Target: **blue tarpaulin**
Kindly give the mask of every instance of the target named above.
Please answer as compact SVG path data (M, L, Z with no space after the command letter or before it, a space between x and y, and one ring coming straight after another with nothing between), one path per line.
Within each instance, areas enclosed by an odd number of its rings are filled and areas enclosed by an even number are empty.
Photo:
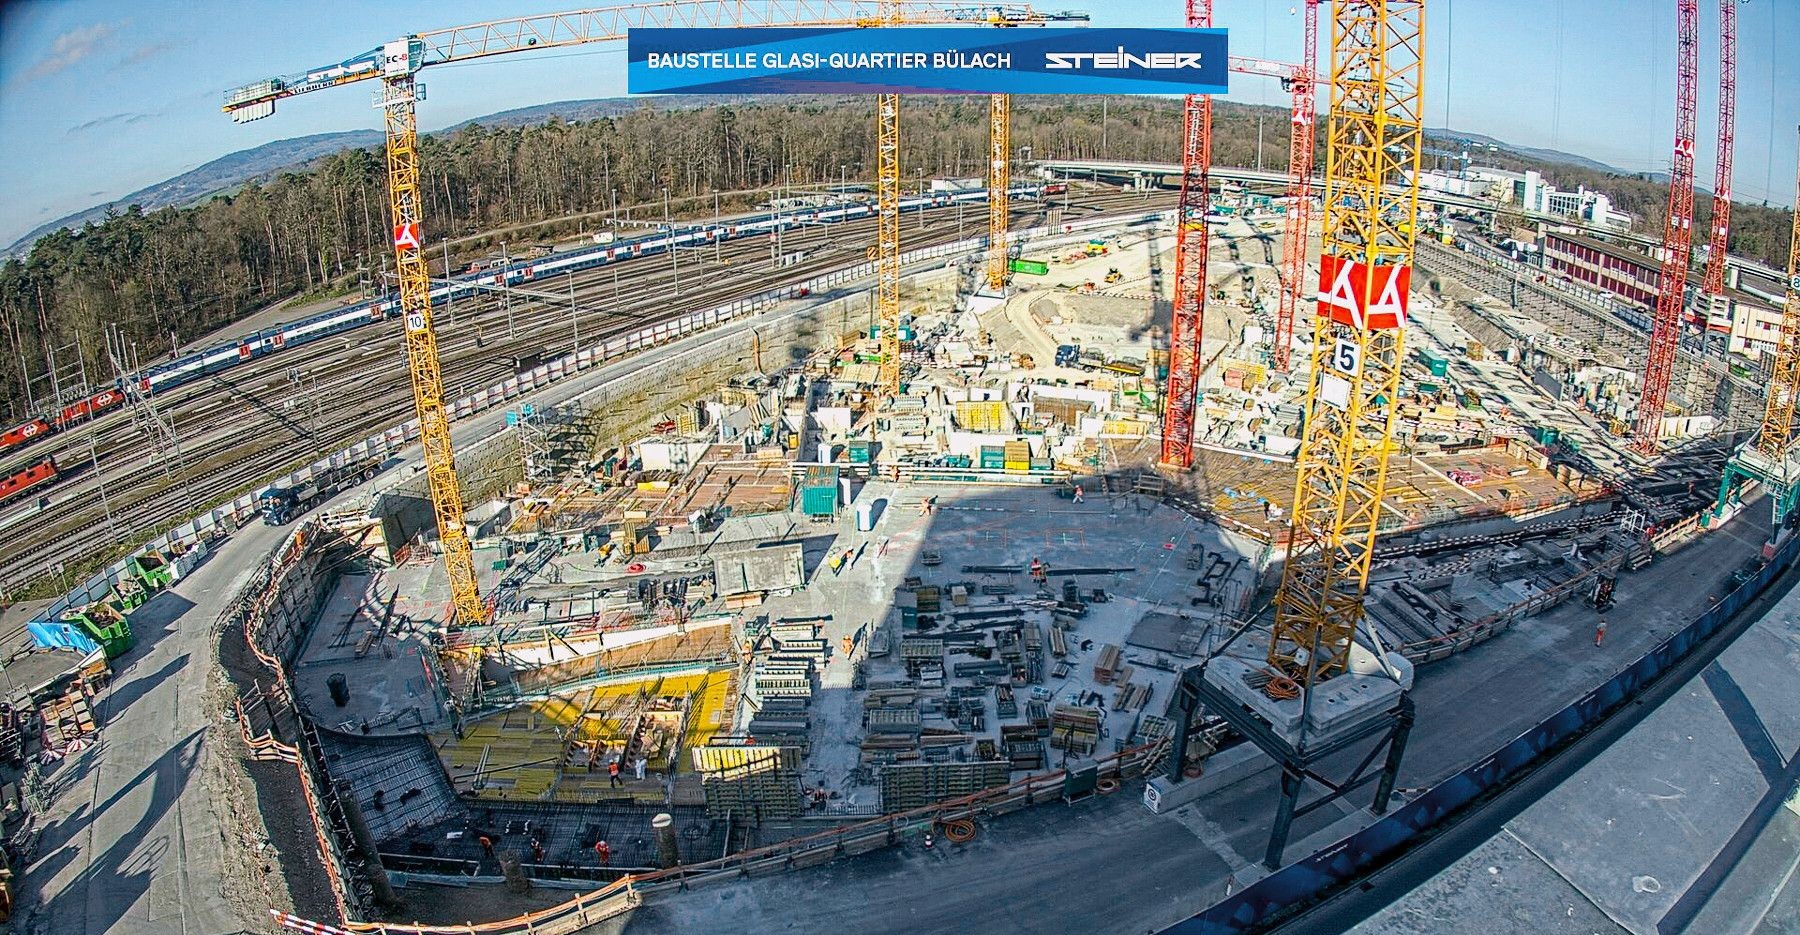
M27 623L28 630L36 644L44 648L74 650L85 655L96 651L101 647L75 623L64 621L52 621L34 620Z

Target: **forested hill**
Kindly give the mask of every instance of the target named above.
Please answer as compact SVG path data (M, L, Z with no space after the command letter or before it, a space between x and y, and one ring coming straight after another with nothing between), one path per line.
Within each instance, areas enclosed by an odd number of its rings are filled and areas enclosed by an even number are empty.
M121 213L133 204L145 211L171 206L180 207L229 191L251 180L266 181L281 172L305 168L320 157L351 148L381 145L383 136L375 129L309 135L276 141L223 156L184 173L113 200L45 223L23 236L0 255L22 255L39 237L64 227L77 229L89 223L103 221L109 212ZM492 127L513 127L544 123L554 118L574 122L617 116L642 104L627 97L556 102L508 110L455 124L436 133L452 133L474 123ZM730 97L673 95L658 100L660 107L677 109L707 106L736 100Z
M154 209L130 208L96 224L46 234L25 257L0 265L0 326L15 351L0 362L0 406L23 411L23 379L42 380L45 347L79 344L89 356L88 373L107 372L98 357L105 325L118 325L125 337L154 348L207 333L284 296L334 294L379 271L390 250L383 159L374 146L322 154L307 167L249 181L201 204ZM420 143L426 232L433 240L587 214L510 236L541 239L591 229L616 196L620 206L650 204L659 218L666 186L676 213L710 217L717 190L727 211L749 209L757 199L730 194L790 179L799 185L868 178L875 155L869 97L753 100L701 110L683 109L684 102L594 102L596 117L503 126L475 123L424 138ZM1013 101L1013 143L1039 157L1090 157L1179 162L1180 100L1152 98L1069 99L1020 96ZM904 101L901 160L908 184L938 174L982 175L987 159L987 99L918 96ZM1219 165L1285 167L1287 111L1219 102L1215 107L1214 160ZM1658 228L1666 187L1585 167L1539 165L1563 188L1582 183L1607 191L1621 206ZM1785 213L1740 206L1734 215L1734 248L1769 262L1786 230ZM1482 162L1506 164L1507 154L1487 152Z
M321 156L351 148L377 145L382 142L382 134L374 129L312 135L277 141L226 155L191 170L105 203L51 221L29 232L4 250L7 255L21 254L42 236L62 228L79 228L91 222L103 222L109 212L120 213L134 204L144 210L192 204L198 200L231 189L249 180L269 177L272 173L303 165Z

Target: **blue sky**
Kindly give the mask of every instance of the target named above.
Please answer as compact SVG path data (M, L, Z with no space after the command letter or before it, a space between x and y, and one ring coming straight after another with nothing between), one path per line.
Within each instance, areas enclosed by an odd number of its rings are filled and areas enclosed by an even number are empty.
M0 244L52 218L128 193L236 150L292 136L379 126L365 84L283 102L274 118L235 125L217 109L226 89L338 61L409 32L576 7L582 3L446 0L424 3L311 0L305 3L138 0L38 0L7 5L0 21L0 137L8 150L0 160ZM1631 170L1666 168L1673 134L1675 0L1431 0L1427 20L1428 123L1492 135L1516 144L1563 149ZM1796 124L1800 119L1800 56L1776 54L1776 38L1800 35L1800 0L1754 0L1740 7L1739 104L1734 188L1740 200L1793 202ZM499 110L559 100L623 95L623 45L523 55L426 71L429 98L420 108L421 125L428 130ZM1233 53L1284 60L1300 56L1298 0L1216 0L1216 23L1231 30ZM1717 80L1717 0L1701 0L1699 182L1712 183ZM1099 26L1176 26L1183 15L1179 0L1088 4ZM1234 75L1231 100L1286 105L1271 80ZM1052 0L1041 8L1083 7L1079 0Z

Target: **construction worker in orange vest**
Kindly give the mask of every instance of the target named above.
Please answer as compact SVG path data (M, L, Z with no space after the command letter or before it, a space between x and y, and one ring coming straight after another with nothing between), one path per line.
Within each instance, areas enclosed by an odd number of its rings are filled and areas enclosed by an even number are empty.
M604 840L598 840L594 847L594 850L598 856L599 862L603 865L609 865L612 851L608 843Z

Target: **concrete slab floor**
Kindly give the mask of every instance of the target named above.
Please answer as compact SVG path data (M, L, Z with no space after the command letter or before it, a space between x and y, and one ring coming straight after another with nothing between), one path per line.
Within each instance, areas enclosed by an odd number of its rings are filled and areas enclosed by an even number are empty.
M886 627L894 591L910 575L944 587L953 581L1013 585L1019 593L1005 597L974 596L966 609L946 606L946 611L996 608L1036 590L1028 574L964 574L963 565L1011 565L1023 570L1034 557L1055 568L1104 567L1130 570L1104 576L1079 576L1080 589L1104 588L1111 600L1093 605L1069 636L1068 674L1050 677L1055 661L1046 650L1044 691L1053 702L1071 701L1085 693L1099 692L1107 709L1101 753L1111 753L1130 733L1139 713L1112 710L1117 687L1096 683L1093 662L1107 644L1119 646L1133 683L1152 687L1145 713L1162 714L1181 658L1125 646L1128 635L1144 614L1157 610L1189 618L1192 630L1219 616L1221 609L1190 604L1200 572L1186 568L1186 559L1198 544L1212 553L1243 558L1227 600L1246 597L1256 551L1252 544L1179 512L1134 495L1090 496L1081 505L1060 498L1049 488L962 488L933 485L899 487L875 480L857 495L887 502L872 531L858 532L849 511L829 528L834 539L807 563L815 568L810 586L790 596L774 598L753 612L777 620L830 614L820 633L832 649L813 702L812 752L806 767L806 783L842 794L833 810L867 813L878 805L875 786L857 781L863 691L854 689L855 667L840 654L841 641L876 623ZM869 660L865 636L851 653L869 682L903 682L907 679L897 651ZM990 703L986 729L972 736L998 740L1001 722ZM835 575L823 557L847 552L857 557ZM1022 615L1048 629L1048 610L1023 609ZM1016 689L1022 714L1008 721L1021 724L1032 685ZM942 564L926 567L921 560L927 548L939 555ZM919 504L934 496L934 512L925 517ZM897 647L900 632L877 639ZM971 679L947 678L946 685L970 685ZM1062 578L1051 577L1050 588L1060 594ZM1052 766L1060 752L1050 750Z
M1495 837L1445 869L1380 916L1353 927L1346 935L1443 935L1450 932L1489 933L1496 935L1627 935L1627 931L1605 915L1564 878L1508 833Z
M450 715L438 683L442 675L430 640L449 613L448 588L442 562L434 559L428 565L414 562L344 576L320 609L317 624L308 635L295 666L295 681L303 708L322 724L337 730L387 736L447 729ZM477 579L483 594L491 593L502 572L492 567L501 553L492 547L475 549ZM341 706L331 692L330 681L336 676L344 677L347 693Z

